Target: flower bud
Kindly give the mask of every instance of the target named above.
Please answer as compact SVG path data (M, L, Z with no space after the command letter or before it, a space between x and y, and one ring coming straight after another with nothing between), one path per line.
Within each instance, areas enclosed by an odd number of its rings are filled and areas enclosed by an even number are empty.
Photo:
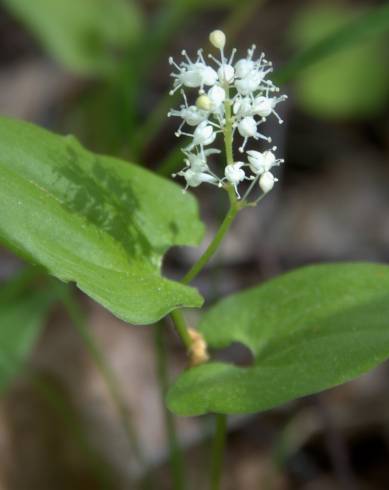
M211 110L212 104L211 99L207 96L209 95L202 95L198 97L196 101L196 106L197 108L202 110L209 111Z
M259 186L261 189L265 194L272 190L273 186L274 188L274 183L278 180L273 176L271 172L265 172L261 177L259 181Z
M226 37L223 31L219 30L214 30L216 31L211 32L209 36L209 40L210 42L215 48L220 49L224 49L226 42Z
M246 138L255 136L257 132L257 124L254 118L252 117L246 116L248 117L244 117L239 123L238 126L238 130L241 135L242 136Z

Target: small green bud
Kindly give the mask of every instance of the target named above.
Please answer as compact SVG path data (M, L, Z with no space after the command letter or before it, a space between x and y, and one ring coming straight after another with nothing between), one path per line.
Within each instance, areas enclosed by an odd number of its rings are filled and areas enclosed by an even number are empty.
M211 99L207 96L209 95L202 95L197 98L196 103L197 108L202 110L209 111L211 110L212 104Z

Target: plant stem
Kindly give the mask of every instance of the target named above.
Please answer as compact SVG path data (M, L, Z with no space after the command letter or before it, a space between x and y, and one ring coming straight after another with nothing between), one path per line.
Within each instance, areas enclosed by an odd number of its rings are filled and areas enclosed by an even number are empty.
M216 420L216 428L215 432L212 446L211 463L211 475L210 490L219 490L222 472L223 460L225 444L226 440L227 418L226 414L218 414L215 416Z
M225 113L225 117L226 121L224 131L224 139L226 156L226 160L227 164L232 164L234 160L233 155L233 121L232 112L231 108L232 102L229 98L229 88L227 83L225 87L226 95L226 99L224 103Z
M174 417L163 402L164 398L169 386L169 379L167 367L167 355L165 338L163 330L163 325L159 323L155 327L154 332L156 357L157 363L157 373L165 421L165 426L169 444L170 454L170 464L173 477L173 490L184 490L185 486L184 461L182 452L179 443L176 430Z
M230 207L214 238L203 254L183 278L181 282L184 284L188 284L195 278L208 262L218 249L238 212L241 208L241 206L237 199L233 189L231 187L227 187L230 201ZM231 108L231 101L229 98L228 84L226 84L226 100L224 104L226 120L224 131L224 139L226 158L226 164L232 164L234 160L233 151L233 118Z
M184 277L181 281L184 284L189 284L200 272L208 262L218 249L221 243L229 229L240 208L236 199L231 202L229 210L225 217L216 234L211 242L203 254L199 259L192 267Z
M184 317L181 311L180 310L176 310L171 313L171 314L176 330L186 348L189 351L192 345L192 340L189 334Z
M70 290L63 297L62 301L77 332L83 340L87 349L94 361L96 366L102 377L118 413L130 445L138 461L143 468L146 466L135 429L130 418L127 407L122 399L118 382L114 373L111 367L107 362L102 352L89 331L82 311L78 303L72 296Z
M224 238L237 214L244 204L240 203L237 199L234 190L231 186L225 186L229 196L230 205L229 209L215 236L205 251L183 278L180 283L188 284L198 275L219 248ZM226 124L224 130L224 139L227 164L233 163L233 119L231 107L231 102L229 98L228 85L226 85L226 91L227 97L225 103ZM189 352L192 345L192 341L187 328L183 314L178 310L174 310L171 315L178 333L180 337Z

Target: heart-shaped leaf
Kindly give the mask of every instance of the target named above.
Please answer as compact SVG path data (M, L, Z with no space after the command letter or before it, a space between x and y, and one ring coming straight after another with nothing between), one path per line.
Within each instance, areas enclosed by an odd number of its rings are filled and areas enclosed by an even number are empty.
M181 188L175 184L135 165L112 158L94 154L86 150L72 137L60 137L27 123L0 118L0 239L18 253L33 262L44 266L48 272L64 281L75 281L82 290L125 321L142 324L153 323L175 308L182 306L201 307L202 299L196 290L161 277L160 272L162 257L170 246L198 244L203 234L203 226L199 220L196 202L189 194L183 195Z
M235 342L244 343L251 351L255 360L251 367L240 367L224 363L211 362L189 370L181 375L168 394L168 404L171 410L181 415L199 415L207 412L230 413L246 413L262 411L302 396L320 391L347 381L367 371L386 359L389 355L389 266L365 263L349 263L306 267L284 275L260 286L231 296L223 300L204 315L199 327L211 347L220 348Z

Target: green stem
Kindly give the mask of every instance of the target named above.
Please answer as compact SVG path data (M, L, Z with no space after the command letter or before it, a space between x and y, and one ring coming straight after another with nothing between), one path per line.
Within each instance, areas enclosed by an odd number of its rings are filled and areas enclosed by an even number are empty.
M135 429L130 418L127 407L122 399L118 382L114 373L111 367L107 362L103 354L89 331L82 311L78 303L72 296L70 291L64 295L62 300L74 327L83 340L99 371L104 381L121 420L126 436L135 455L140 464L144 467L146 466Z
M227 420L227 416L223 414L218 414L215 416L216 420L216 428L212 446L211 463L211 475L210 490L219 490L221 481L223 461L226 438Z
M189 351L192 345L192 340L189 334L184 317L181 311L180 310L176 310L171 313L171 316L174 323L176 330L187 350Z
M238 212L242 208L242 204L238 202L234 190L229 186L225 186L229 196L230 204L229 209L215 236L205 251L183 278L180 283L188 284L198 275L219 248L223 240ZM227 98L225 102L225 106L226 122L224 132L224 138L226 157L226 163L229 164L233 163L233 119L231 107L231 100L229 99L228 86L226 86ZM187 328L184 317L180 311L175 310L171 315L178 333L188 351L192 345L192 341Z
M170 462L173 479L173 490L185 490L185 478L183 454L180 447L177 435L174 417L171 412L167 409L165 404L162 403L164 415L165 420L165 424L170 450ZM169 387L169 379L167 365L167 354L165 338L163 330L163 325L157 324L154 331L155 341L155 347L157 363L157 374L162 402L163 402L165 395Z
M224 131L224 138L226 157L226 161L228 165L234 163L233 150L233 127L232 106L231 108L232 102L229 97L229 88L227 83L225 88L226 94L226 99L224 103L225 112L226 120Z
M184 284L189 284L201 271L204 267L209 261L218 249L220 245L226 234L230 228L232 223L236 216L240 208L239 203L232 197L232 193L230 191L230 208L212 241L211 242L203 254L199 259L192 267L184 277L181 281Z
M234 190L230 187L227 187L230 201L230 207L214 238L203 254L183 278L181 282L184 284L188 284L195 278L208 262L218 249L221 243L229 229L238 212L241 208L241 204L237 200ZM224 104L226 120L224 131L224 140L227 165L234 163L233 148L233 119L231 107L231 101L229 98L228 84L225 88L227 96L226 100Z

